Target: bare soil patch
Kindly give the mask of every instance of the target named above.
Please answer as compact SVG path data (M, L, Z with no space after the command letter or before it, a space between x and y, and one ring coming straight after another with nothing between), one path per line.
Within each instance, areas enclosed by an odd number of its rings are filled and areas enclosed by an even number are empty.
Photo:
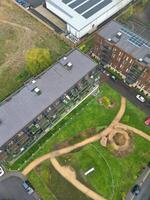
M125 144L126 140L126 139L123 134L122 134L118 132L118 133L115 134L113 138L115 143L119 146L121 146Z
M107 148L116 156L118 157L122 157L126 156L133 151L134 146L133 145L133 140L132 133L128 132L130 131L119 130L121 131L117 130L113 132L109 135L109 136Z

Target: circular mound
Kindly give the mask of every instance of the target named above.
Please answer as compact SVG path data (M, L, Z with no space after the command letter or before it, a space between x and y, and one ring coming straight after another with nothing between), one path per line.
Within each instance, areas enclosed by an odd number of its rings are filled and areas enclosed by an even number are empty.
M122 134L119 132L117 132L113 137L113 139L116 145L121 146L125 144L126 142L126 136L125 138L124 134Z
M111 144L114 149L114 150L119 151L124 151L128 149L129 147L130 142L130 138L129 134L125 131L121 129L117 129L113 131L112 131L111 135L110 133L108 140L109 138L109 143Z

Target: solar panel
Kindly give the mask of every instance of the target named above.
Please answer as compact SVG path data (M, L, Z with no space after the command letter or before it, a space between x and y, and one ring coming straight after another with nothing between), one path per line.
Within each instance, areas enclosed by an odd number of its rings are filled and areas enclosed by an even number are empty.
M73 0L63 0L62 2L66 4L67 4Z
M93 6L102 1L103 0L91 0L93 1L88 1L82 5L77 8L76 11L80 14L91 8Z
M68 6L72 8L72 9L78 6L87 0L77 0L75 1Z
M138 47L142 47L144 45L149 48L150 48L150 42L149 42L145 40L141 37L136 34L125 28L123 28L121 29L123 33L124 33L129 37L128 41L129 41L133 44Z
M84 14L82 16L86 18L88 18L92 16L94 14L102 9L106 6L110 4L112 1L113 0L105 0L99 4Z

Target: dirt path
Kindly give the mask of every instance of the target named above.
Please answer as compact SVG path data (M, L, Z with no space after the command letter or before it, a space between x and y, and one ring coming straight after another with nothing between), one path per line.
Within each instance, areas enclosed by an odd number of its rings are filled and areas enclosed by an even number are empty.
M92 143L101 139L102 137L107 136L113 131L118 128L122 128L125 130L131 130L135 133L141 136L147 140L150 141L150 136L143 132L135 128L119 123L125 112L126 106L126 100L123 96L121 99L121 106L116 116L110 125L105 130L98 134L83 141L68 147L45 154L45 155L38 158L33 161L24 169L22 173L26 176L27 175L36 167L42 163L44 161L50 159L52 163L52 164L59 173L67 180L79 190L94 200L106 200L101 196L88 188L76 179L76 177L66 170L66 168L62 166L57 162L56 157L66 154L74 150L84 146Z
M149 141L150 141L150 135L147 134L142 131L130 126L120 123L119 122L116 126L116 128L121 128L125 130L129 130L133 132L134 133L135 133L140 136L144 138Z
M7 66L9 66L13 65L13 64L18 62L19 59L20 63L21 66L21 62L23 66L24 61L23 61L24 59L24 54L26 49L31 46L31 39L30 39L33 34L34 36L34 31L33 31L29 28L25 26L23 26L19 24L12 22L6 20L0 19L0 25L1 23L3 24L7 24L11 26L16 28L17 32L18 30L20 34L20 37L19 37L17 42L18 46L18 48L14 54L14 52L9 54L7 57L6 61L1 65L0 66L0 73L2 73L4 68L5 70Z
M50 159L53 166L58 173L62 176L69 182L79 190L87 196L94 200L107 200L101 196L93 191L89 189L89 188L84 185L73 176L69 175L71 174L67 172L69 171L66 171L65 167L61 166L58 161L55 158L51 159Z
M78 143L68 147L58 150L48 153L41 157L36 159L29 164L23 171L22 173L26 176L28 174L36 167L44 161L48 159L53 158L60 156L64 154L66 154L74 150L87 145L99 140L104 136L106 136L113 130L115 126L121 119L124 114L126 105L126 100L123 96L121 99L121 106L119 111L112 123L106 129L100 133L89 138L84 140L84 141Z
M28 27L20 25L19 24L8 21L1 19L0 18L0 23L4 23L8 24L12 26L16 26L15 27L23 29L27 31L31 31L32 30L28 28Z

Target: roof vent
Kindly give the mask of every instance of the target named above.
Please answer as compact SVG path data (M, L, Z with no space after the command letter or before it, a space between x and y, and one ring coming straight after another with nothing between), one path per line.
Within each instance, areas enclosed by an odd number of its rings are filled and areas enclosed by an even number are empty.
M123 33L119 32L118 31L117 36L121 37L123 35L121 34Z
M67 65L67 69L70 70L72 69L73 64L70 62L68 62Z
M37 86L34 90L34 92L38 95L42 94L41 93L41 91Z
M32 80L32 83L35 84L36 82L36 80Z
M142 62L144 60L141 58L139 58L139 61Z
M67 60L67 57L63 57L64 60Z

